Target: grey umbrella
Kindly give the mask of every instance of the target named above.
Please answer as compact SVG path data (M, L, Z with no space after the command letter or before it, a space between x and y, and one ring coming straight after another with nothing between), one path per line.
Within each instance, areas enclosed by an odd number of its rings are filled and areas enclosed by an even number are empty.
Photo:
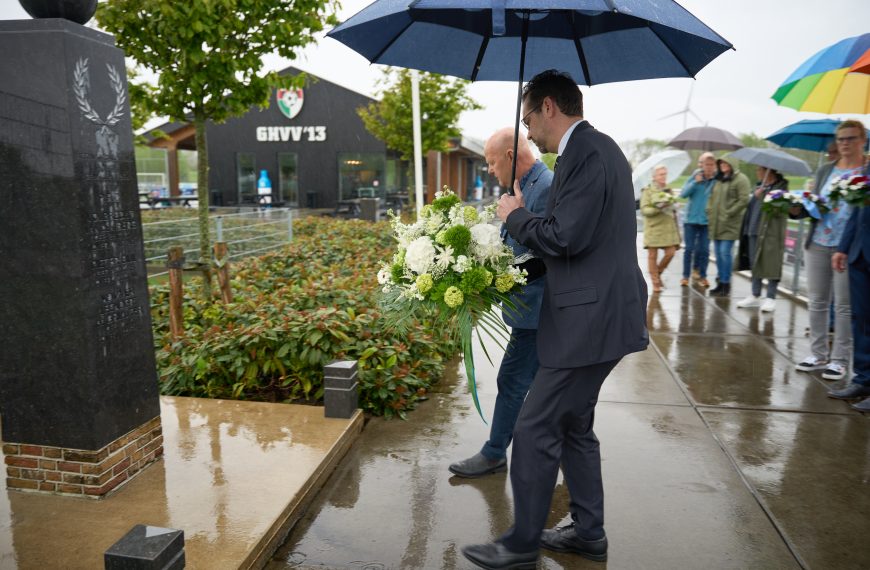
M744 147L730 154L733 157L748 163L767 168L774 169L782 173L806 176L810 175L812 171L808 164L804 161L792 155L780 150L768 148L762 148Z
M667 144L670 146L684 150L693 149L706 151L719 150L734 150L742 148L744 146L740 140L734 135L728 131L719 128L708 126L690 128L679 134Z

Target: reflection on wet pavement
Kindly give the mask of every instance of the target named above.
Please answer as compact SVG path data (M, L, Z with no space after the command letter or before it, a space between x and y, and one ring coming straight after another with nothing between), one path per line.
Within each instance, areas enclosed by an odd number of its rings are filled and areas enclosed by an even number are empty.
M741 470L762 496L807 565L812 568L868 568L870 564L870 549L867 538L870 497L868 486L870 479L870 433L866 419L856 414L845 415L795 414L784 413L770 414L751 411L704 410L704 417L736 459ZM755 430L763 430L763 437Z
M667 276L668 290L650 298L648 317L653 347L624 359L604 385L596 415L596 433L601 440L610 556L606 565L542 551L540 569L800 568L870 568L866 538L870 532L870 509L867 419L826 396L827 384L814 375L794 372L793 361L803 356L806 309L781 298L774 316L741 311L733 306L749 285L735 278L735 294L729 299L710 299L701 289L677 287L678 273ZM450 476L448 464L478 452L489 431L476 415L457 362L455 375L442 381L435 394L404 422L374 419L267 568L472 569L460 552L461 546L496 538L512 524L512 490L505 473L471 481ZM478 356L482 408L490 415L496 394L495 369ZM566 517L568 494L560 478L555 490L548 525L555 525Z

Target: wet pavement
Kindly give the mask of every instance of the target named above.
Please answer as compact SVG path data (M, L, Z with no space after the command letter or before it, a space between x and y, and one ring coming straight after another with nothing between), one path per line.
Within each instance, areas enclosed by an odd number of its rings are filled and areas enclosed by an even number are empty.
M359 434L364 420L359 412L350 419L324 418L323 407L174 397L161 397L161 416L165 456L145 469L114 493L101 500L14 491L0 492L0 569L40 570L51 569L91 570L103 567L103 553L137 524L180 529L185 532L185 555L188 569L218 570L254 567L279 545L289 519L295 521L299 511ZM126 568L146 568L131 562Z
M847 403L826 398L827 388L846 384L822 381L820 375L795 372L793 363L807 355L807 309L789 299L780 298L774 315L734 307L749 291L749 281L735 276L731 298L707 298L700 289L678 287L680 259L676 259L664 278L669 288L651 299L648 310L652 344L647 351L626 357L605 382L596 415L596 432L601 442L606 503L606 528L610 542L609 561L602 564L542 551L539 569L772 569L787 568L844 569L870 568L870 418L851 410ZM455 375L446 378L406 421L373 419L266 568L429 569L473 569L460 553L461 545L491 540L512 525L512 499L509 479L504 473L474 480L455 478L446 469L450 463L478 452L489 432L475 412L458 365ZM496 394L495 370L480 352L476 359L483 410L490 415ZM548 525L558 524L567 515L567 490L559 479Z

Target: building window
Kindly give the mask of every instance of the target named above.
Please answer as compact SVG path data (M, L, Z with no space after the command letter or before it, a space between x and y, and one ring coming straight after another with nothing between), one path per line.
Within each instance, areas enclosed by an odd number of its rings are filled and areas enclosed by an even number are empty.
M251 153L237 153L237 182L239 201L240 204L249 203L256 203L257 199L255 154Z
M364 196L374 196L386 191L384 184L385 180L385 153L338 153L339 179L339 198L343 200L358 198Z
M288 206L299 207L298 186L298 176L297 165L298 157L297 153L289 153L283 152L278 154L278 165L279 177L277 201L286 201Z
M135 150L135 155L137 178L140 193L158 196L168 196L168 174L167 153L166 149L137 146Z

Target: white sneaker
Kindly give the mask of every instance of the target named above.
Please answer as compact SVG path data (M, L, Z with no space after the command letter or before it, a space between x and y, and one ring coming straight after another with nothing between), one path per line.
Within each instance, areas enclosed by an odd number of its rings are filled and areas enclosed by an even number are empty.
M736 306L740 308L752 308L757 307L761 305L761 301L760 297L751 296L751 295L738 302Z
M772 312L775 310L776 306L775 300L770 298L766 298L761 304L760 310L763 312Z
M795 366L798 371L805 371L805 372L822 369L826 368L828 364L826 360L820 359L814 356L808 356Z
M846 373L846 368L841 364L834 362L829 363L822 374L822 378L829 380L839 380L845 377Z

